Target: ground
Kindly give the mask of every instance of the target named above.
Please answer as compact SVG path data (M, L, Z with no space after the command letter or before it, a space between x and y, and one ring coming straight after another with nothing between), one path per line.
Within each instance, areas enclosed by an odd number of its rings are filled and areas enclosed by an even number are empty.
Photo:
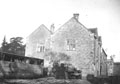
M85 80L77 79L66 80L62 79L56 79L53 77L46 77L46 78L32 79L15 79L5 80L4 82L0 82L0 84L91 84L91 83Z

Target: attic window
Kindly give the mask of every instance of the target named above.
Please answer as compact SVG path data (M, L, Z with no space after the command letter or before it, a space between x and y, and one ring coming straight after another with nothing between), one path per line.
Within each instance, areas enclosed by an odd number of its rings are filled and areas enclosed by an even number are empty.
M45 46L43 45L37 45L37 52L45 52Z
M76 40L74 39L67 39L67 50L71 51L76 50Z

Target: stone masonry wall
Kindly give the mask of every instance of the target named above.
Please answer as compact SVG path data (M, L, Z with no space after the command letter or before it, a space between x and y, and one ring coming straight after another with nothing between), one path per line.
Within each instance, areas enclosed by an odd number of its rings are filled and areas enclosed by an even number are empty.
M48 40L50 39L50 35L51 35L50 31L48 31L48 29L43 25L41 25L38 29L31 34L27 39L26 47L26 51L25 56L34 57L43 59L44 58L43 55L44 57L44 52L37 52L37 46L40 45L44 45L45 47L45 49L49 49L50 47L50 42Z
M95 68L93 64L94 58L94 40L92 35L91 37L91 33L82 25L73 18L71 19L65 24L53 35L52 39L53 43L52 44L52 50L56 52L61 52L65 53L71 57L71 59L70 63L74 65L77 68L81 70L82 70L82 75L85 76L88 74L92 74L90 73L94 74L94 72ZM76 50L72 51L67 50L67 42L66 44L67 39L75 39L76 41Z

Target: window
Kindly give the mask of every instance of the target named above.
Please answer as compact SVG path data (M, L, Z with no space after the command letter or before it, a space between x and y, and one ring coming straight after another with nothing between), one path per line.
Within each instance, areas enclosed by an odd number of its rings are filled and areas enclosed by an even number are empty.
M68 50L72 51L76 49L76 43L75 39L67 39L67 50Z
M45 46L43 45L37 45L37 52L45 52Z

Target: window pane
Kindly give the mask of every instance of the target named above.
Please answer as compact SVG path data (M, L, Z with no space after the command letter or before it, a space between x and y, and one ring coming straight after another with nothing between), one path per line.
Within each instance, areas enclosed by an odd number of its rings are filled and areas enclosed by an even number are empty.
M41 45L37 46L37 50L36 48L37 52L44 52L45 50L45 46L44 45Z
M68 45L67 50L75 50L76 45L75 40L76 39L67 39L67 47Z

